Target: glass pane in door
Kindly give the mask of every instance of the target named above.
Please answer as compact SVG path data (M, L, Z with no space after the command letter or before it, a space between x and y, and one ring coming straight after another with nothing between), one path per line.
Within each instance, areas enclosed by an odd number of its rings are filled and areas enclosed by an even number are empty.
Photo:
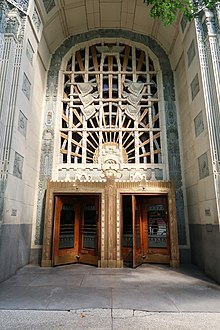
M74 246L74 237L75 217L75 213L73 205L65 204L63 204L61 212L60 220L60 224L59 243L59 249L73 248Z
M132 195L132 206L133 226L133 268L135 268L140 265L143 261L142 255L141 236L141 219L140 204L137 197L136 196Z
M133 247L133 231L132 212L132 205L131 196L123 196L123 243L123 247Z
M166 248L167 246L167 225L166 214L165 210L164 205L153 205L149 207L148 212L148 237L149 247L152 248Z
M135 247L136 245L136 249L140 249L141 248L140 233L140 204L136 202L135 209L135 225L134 229L136 242Z
M97 213L96 206L94 205L85 205L84 210L84 222L82 226L83 244L83 248L96 249L97 245Z

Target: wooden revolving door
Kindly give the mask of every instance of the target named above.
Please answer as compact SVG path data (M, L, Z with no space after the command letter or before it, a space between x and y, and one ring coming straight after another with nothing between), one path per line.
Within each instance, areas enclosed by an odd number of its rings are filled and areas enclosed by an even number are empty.
M98 251L99 223L99 196L87 196L62 195L58 196L55 196L54 223L53 252L53 266L63 264L76 263L78 262L93 265L98 265Z
M153 196L141 195L122 195L122 218L123 222L122 239L122 257L125 264L134 268L143 263L149 262L160 263L170 263L170 242L167 199L167 195L157 195Z

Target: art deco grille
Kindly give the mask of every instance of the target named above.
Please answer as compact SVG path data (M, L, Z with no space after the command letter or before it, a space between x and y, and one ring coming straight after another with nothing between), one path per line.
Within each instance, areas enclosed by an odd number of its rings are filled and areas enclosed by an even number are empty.
M74 50L67 63L63 78L64 91L62 103L62 115L60 133L60 147L61 163L71 164L76 163L100 163L100 156L113 150L117 153L121 163L150 164L161 163L161 134L158 101L157 74L153 61L146 50L141 50L136 47L120 43L101 43Z

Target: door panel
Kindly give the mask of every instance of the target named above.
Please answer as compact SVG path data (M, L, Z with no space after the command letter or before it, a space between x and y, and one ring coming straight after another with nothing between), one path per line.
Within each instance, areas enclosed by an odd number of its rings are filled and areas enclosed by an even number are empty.
M99 205L98 201L98 197L94 198L82 196L56 196L55 199L54 233L53 256L53 265L57 265L80 262L95 265L97 265L98 259L97 247L98 227L97 225L98 221L98 209Z
M78 234L79 210L79 204L74 201L69 197L61 197L55 196L55 214L54 237L53 262L54 265L57 265L69 263L74 263L78 262L77 256L78 254Z
M122 196L122 212L121 212L123 220L122 239L122 254L124 263L128 266L132 266L133 264L133 223L132 202L132 196L130 195L124 195L126 196Z
M74 240L75 220L75 212L74 207L73 205L63 204L61 211L60 219L60 223L59 242L59 249L72 248L74 248Z
M157 196L146 199L144 205L144 216L146 220L147 236L145 237L146 241L144 253L146 255L149 262L168 263L170 259L169 236L168 216L167 207L167 196Z
M143 260L142 257L142 253L141 234L141 204L137 201L135 196L133 194L132 196L132 207L133 227L133 268L135 268L141 264Z
M87 198L86 200L82 201L81 206L81 215L80 236L79 257L79 261L83 263L87 263L93 265L97 265L98 255L98 221L99 207L97 198Z
M149 196L147 195L124 195L122 198L122 206L123 224L122 247L122 254L124 262L129 263L134 268L145 262L162 263L170 263L169 233L167 203L167 195L161 195ZM132 218L132 227L129 232L129 224L131 224L130 218Z

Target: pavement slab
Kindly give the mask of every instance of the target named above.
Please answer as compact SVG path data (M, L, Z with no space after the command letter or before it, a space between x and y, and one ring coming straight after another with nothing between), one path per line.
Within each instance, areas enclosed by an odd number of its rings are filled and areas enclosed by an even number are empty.
M40 330L79 330L83 329L106 330L143 330L147 329L152 330L178 330L218 330L220 323L220 313L162 313L141 311L137 310L109 309L77 309L79 310L61 311L38 311L28 310L24 311L18 310L0 310L0 330Z
M52 310L69 310L81 308L112 308L112 294L111 289L89 288L91 289L85 288L76 288L62 287L58 287L55 292L53 296L50 300L47 306L47 309Z
M113 308L115 309L119 308L128 309L136 309L150 311L155 311L159 312L166 311L179 311L175 304L165 292L159 288L152 287L150 288L141 288L141 291L139 288L121 289L113 289L112 295L113 297Z
M192 265L184 266L175 269L165 265L154 265L146 264L134 269L130 268L116 269L107 268L103 269L80 264L42 268L38 266L28 265L18 270L16 274L6 281L0 284L0 330L19 329L23 330L47 329L112 329L139 329L191 329L220 329L220 286L209 278L197 268Z

